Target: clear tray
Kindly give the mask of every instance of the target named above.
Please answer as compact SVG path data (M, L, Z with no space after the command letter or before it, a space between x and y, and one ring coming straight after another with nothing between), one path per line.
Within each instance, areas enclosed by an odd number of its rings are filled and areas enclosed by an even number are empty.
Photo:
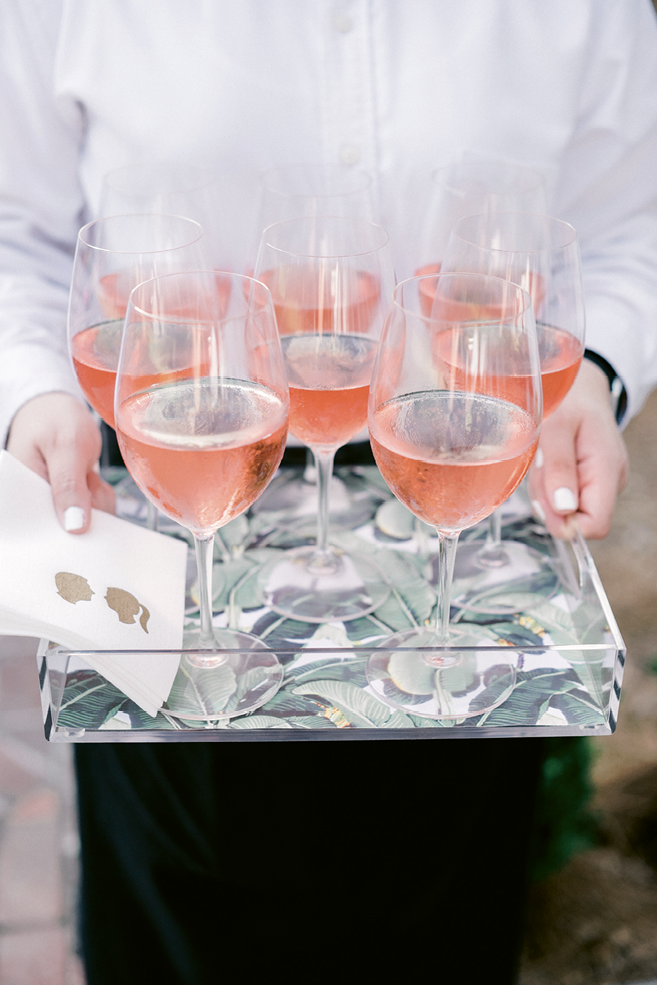
M626 650L587 545L579 535L569 544L553 540L531 516L522 490L503 507L503 536L525 543L548 558L550 578L540 584L516 570L480 607L520 609L507 615L452 607L452 621L463 622L482 639L478 652L500 653L500 643L516 667L516 682L504 703L477 718L436 721L401 712L378 698L367 681L364 668L370 655L392 633L430 619L436 598L432 588L437 539L393 500L374 466L338 470L345 501L356 505L357 529L346 529L348 508L338 505L333 543L372 554L389 576L392 589L389 599L371 616L342 624L309 624L286 619L263 607L257 595L257 571L278 550L312 540L315 516L305 510L292 517L283 509L259 509L223 528L215 554L214 591L216 623L257 633L274 649L285 670L283 686L266 705L246 716L207 723L184 723L161 712L153 719L85 663L85 654L42 641L37 656L46 739L52 742L183 741L262 741L520 737L553 735L612 734L616 726ZM143 523L146 509L125 471L114 470L109 475L117 488L120 514ZM301 479L301 471L287 470L276 478L274 506L284 505L287 483ZM461 544L485 539L485 523L462 533ZM194 618L193 581L195 565L191 557L187 618ZM161 518L166 532L186 538L183 529Z

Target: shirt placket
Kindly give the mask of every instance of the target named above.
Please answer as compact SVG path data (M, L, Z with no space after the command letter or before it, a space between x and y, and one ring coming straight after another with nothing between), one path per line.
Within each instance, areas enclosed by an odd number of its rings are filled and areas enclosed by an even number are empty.
M376 136L370 12L370 0L330 0L325 5L320 27L324 41L324 60L322 76L323 136L325 161L376 173L378 161Z

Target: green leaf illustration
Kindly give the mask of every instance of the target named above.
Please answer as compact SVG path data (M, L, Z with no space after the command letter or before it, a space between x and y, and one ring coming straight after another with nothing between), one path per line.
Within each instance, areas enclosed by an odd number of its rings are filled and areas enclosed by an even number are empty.
M236 678L232 669L228 665L206 670L201 669L196 671L193 678L186 669L183 661L174 681L167 703L172 707L182 707L188 705L198 708L207 713L218 712L224 709L229 699L236 689Z
M327 659L311 665L307 665L295 671L291 676L298 684L319 680L327 680L346 681L358 687L365 687L367 683L365 668L367 661L361 657L352 659L338 660Z
M586 692L578 690L553 695L550 700L550 707L556 708L562 711L569 724L594 725L604 723L605 717L601 709L592 703Z
M312 729L335 729L337 726L333 721L323 715L319 714L315 716L298 716L290 717L288 720L294 728Z
M225 712L231 712L237 708L240 702L250 691L255 690L261 687L263 692L266 690L271 680L271 673L269 668L261 666L255 666L239 677L235 688L224 707Z
M252 730L257 729L288 729L293 727L289 723L282 719L267 715L253 715L231 720L228 728L233 729Z
M231 591L242 579L254 569L254 563L246 557L232 559L228 562L222 562L213 566L213 611L222 611L229 603Z
M298 694L313 694L330 702L342 712L344 716L352 725L371 728L382 724L390 718L391 709L368 693L353 685L343 681L321 680L295 687L294 692Z
M234 549L243 545L249 533L249 523L245 515L242 514L236 517L217 531L218 535L229 553L234 553Z
M579 687L579 682L575 674L569 671L537 670L529 672L518 672L515 686L510 695L502 705L488 713L485 723L487 726L496 725L534 725L547 708L554 693L570 691Z
M415 726L413 721L410 717L399 710L393 710L393 711L389 718L380 726L386 729L407 728L414 728Z
M425 662L420 652L397 652L391 651L388 662L388 671L396 686L405 693L418 695L434 693L435 688L435 681L436 669Z
M125 695L96 672L80 670L67 675L65 691L57 720L58 727L77 729L81 728L96 729L115 715L128 700Z

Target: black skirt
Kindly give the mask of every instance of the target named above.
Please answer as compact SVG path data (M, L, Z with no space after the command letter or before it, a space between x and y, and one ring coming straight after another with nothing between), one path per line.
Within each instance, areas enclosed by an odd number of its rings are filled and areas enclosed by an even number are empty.
M513 983L522 935L530 833L543 748L542 739L399 740L369 741L79 745L76 749L82 853L81 940L89 985L151 981L205 985L235 974L273 977L275 972L289 981L357 980Z

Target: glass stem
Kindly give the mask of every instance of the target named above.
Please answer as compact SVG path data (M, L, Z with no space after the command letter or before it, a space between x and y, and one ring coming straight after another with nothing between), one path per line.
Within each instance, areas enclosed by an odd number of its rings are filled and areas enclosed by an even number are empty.
M439 541L439 569L436 630L435 635L435 645L442 646L449 645L449 632L451 589L459 532L453 533L445 533L437 530Z
M329 492L335 454L335 450L323 451L313 450L317 472L318 494L318 520L317 531L316 554L324 556L328 555L329 509Z
M496 568L505 566L510 563L508 555L502 542L501 529L502 520L501 515L501 510L497 509L489 516L488 528L486 542L477 555L477 560L480 566L486 568Z
M307 447L306 452L306 463L304 468L303 481L312 485L316 485L316 468L314 456L311 450Z
M498 508L490 515L489 520L486 542L486 548L497 550L501 543L501 513Z
M214 533L205 539L194 535L196 554L199 588L200 610L200 627L199 642L202 647L213 648L217 647L212 625L212 574Z
M147 511L147 529L157 532L159 528L159 518L158 511L150 499L146 499Z

